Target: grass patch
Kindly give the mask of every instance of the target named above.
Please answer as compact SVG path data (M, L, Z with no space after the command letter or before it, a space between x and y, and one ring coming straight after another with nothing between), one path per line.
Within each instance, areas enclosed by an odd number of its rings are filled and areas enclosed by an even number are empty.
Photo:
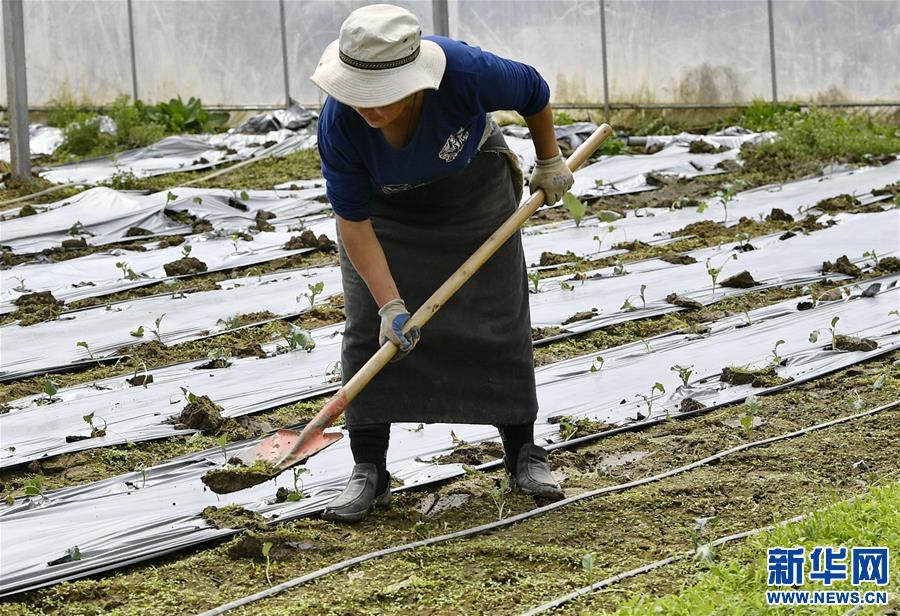
M773 589L767 586L767 548L778 546L790 547L804 546L807 554L816 546L881 546L887 546L892 554L896 554L900 547L900 482L874 488L869 493L855 500L839 503L804 520L748 539L735 556L714 564L694 582L680 589L678 594L657 599L645 593L633 598L615 613L625 616L660 613L670 615L721 614L724 605L732 613L758 613L773 609L766 604L765 591ZM888 590L896 597L900 568L895 557L891 562L890 578L894 581L891 586L876 588L873 584L854 588L849 581L836 582L827 590ZM816 614L846 614L847 606L815 607ZM808 582L792 588L799 590L826 590L822 584Z

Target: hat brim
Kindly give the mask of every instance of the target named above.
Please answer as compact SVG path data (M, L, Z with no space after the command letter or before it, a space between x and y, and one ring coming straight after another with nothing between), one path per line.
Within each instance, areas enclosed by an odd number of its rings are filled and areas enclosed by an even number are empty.
M340 102L353 107L376 107L388 105L398 101L415 92L426 89L438 89L446 66L446 56L438 44L428 40L421 40L419 56L412 62L397 68L378 70L369 70L354 68L342 62L339 57L339 40L334 40L325 50L311 79L318 87Z

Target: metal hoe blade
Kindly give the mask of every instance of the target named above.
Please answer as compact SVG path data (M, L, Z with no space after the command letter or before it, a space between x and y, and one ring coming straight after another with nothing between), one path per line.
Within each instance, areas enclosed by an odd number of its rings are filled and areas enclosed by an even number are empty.
M258 443L239 452L235 457L248 466L261 460L271 463L274 470L279 472L302 462L341 439L343 435L339 432L306 431L302 432L285 429L280 429Z

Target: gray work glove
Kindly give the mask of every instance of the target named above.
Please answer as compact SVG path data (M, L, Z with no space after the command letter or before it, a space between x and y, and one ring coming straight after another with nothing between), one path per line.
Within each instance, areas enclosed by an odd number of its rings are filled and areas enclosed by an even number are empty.
M574 185L574 177L559 153L555 157L544 160L538 160L529 180L529 187L532 195L539 189L544 191L546 205L553 205L560 201L565 193Z
M398 298L385 303L378 312L381 317L379 337L380 344L384 345L388 340L392 342L400 349L392 361L399 360L413 350L420 337L420 331L418 327L414 327L404 334L402 330L404 326L411 317L406 308L403 300Z

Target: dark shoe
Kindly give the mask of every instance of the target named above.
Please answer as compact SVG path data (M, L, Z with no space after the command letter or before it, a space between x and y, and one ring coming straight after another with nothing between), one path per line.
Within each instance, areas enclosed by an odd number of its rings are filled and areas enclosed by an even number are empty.
M361 521L375 506L384 507L389 506L391 495L389 480L383 493L376 495L379 479L379 472L375 464L369 463L355 464L348 483L343 492L327 505L322 514L323 519L338 522L351 523Z
M558 500L565 496L557 481L553 477L550 470L547 457L547 452L542 448L533 444L526 444L519 450L514 471L510 473L515 485L524 493L547 499ZM506 467L509 471L509 463Z

